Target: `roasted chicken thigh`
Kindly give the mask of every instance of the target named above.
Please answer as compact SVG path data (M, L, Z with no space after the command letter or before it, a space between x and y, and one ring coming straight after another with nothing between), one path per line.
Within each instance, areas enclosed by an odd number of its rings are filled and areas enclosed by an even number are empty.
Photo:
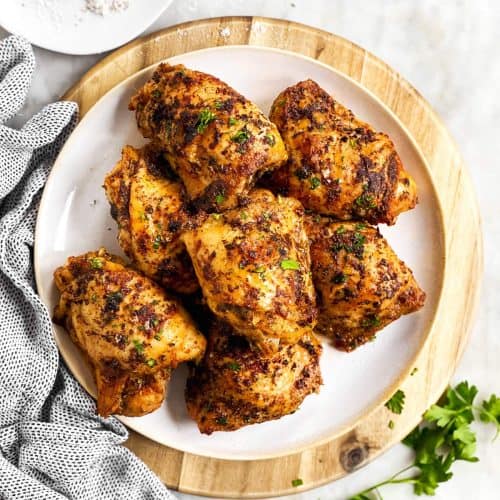
M247 338L235 335L234 330L226 324L216 322L209 333L207 351L203 362L197 367L193 368L187 383L186 398L188 413L196 421L201 432L207 434L217 431L232 431L246 425L273 420L296 411L306 396L319 390L322 381L319 364L319 360L322 349L320 344L313 334L303 336L297 344L281 346L276 352L264 354L251 346Z
M316 216L307 218L306 228L311 242L311 256L313 281L317 291L317 300L319 312L316 331L331 337L336 347L349 351L373 338L376 332L401 316L418 310L424 305L425 293L421 290L409 268L397 256L384 238L376 228L361 223L347 222L334 222L328 219Z
M356 118L352 112L336 101L312 80L307 80L287 88L277 97L272 106L270 118L277 126L285 143L289 157L287 164L273 173L268 185L282 194L294 197L301 201L306 209L345 220L353 219L376 223L393 224L400 213L413 208L417 204L416 186L414 181L404 169L393 143L386 134L376 131L369 125Z
M177 301L169 297L163 289L136 271L124 265L123 261L102 249L76 257L70 257L65 265L57 269L54 274L56 285L61 294L54 316L54 321L66 327L72 339L84 353L93 367L98 391L97 409L100 415L107 416L112 413L138 415L151 411L160 405L165 395L165 385L172 369L183 361L199 361L204 353L206 340L196 328L188 314Z
M138 127L144 137L152 139L162 148L169 162L185 184L188 195L198 208L220 210L236 206L240 197L246 195L260 175L281 166L287 158L286 150L275 125L253 104L225 83L213 76L178 65L160 64L149 81L131 98L129 109L135 110Z
M212 214L199 226L184 233L182 237L192 260L203 293L210 309L220 318L232 325L236 331L258 343L262 349L276 349L278 342L295 343L314 326L316 313L314 289L310 275L309 244L303 222L303 208L299 202L290 198L275 198L271 192L264 190L256 190L251 192L245 205L219 214Z
M150 145L140 149L124 146L120 160L104 180L104 188L111 207L111 212L119 226L118 240L125 253L133 262L136 268L165 287L181 293L190 293L195 291L198 286L192 265L183 243L179 239L180 234L193 223L194 217L188 213L186 206L185 191L181 182L175 178L166 161Z

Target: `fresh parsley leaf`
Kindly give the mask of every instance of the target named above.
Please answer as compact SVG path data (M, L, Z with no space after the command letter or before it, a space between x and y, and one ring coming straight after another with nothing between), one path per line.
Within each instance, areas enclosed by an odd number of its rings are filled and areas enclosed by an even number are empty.
M401 390L397 390L395 394L385 403L385 406L392 412L396 414L401 414L404 406L405 398L405 393Z
M241 145L245 143L249 140L250 136L250 134L246 129L242 129L239 131L231 137L231 141L235 142Z
M315 190L317 188L321 185L321 180L317 177L312 177L309 179L310 183L310 188L311 190Z
M93 257L89 259L90 265L92 269L100 269L103 267L103 263L101 259L96 257Z
M425 412L424 417L427 421L432 422L436 422L437 427L444 427L450 423L456 415L457 413L456 411L441 407L437 405L432 405L430 409Z
M303 480L299 478L291 480L291 483L293 487L298 487L303 485Z
M196 128L198 133L203 133L211 122L215 120L216 116L213 112L208 109L203 109L200 113L196 124Z
M494 439L499 435L500 431L500 399L496 395L492 394L489 399L482 402L482 406L480 410L480 418L482 422L495 424L497 431Z
M292 259L285 259L280 262L280 264L281 268L285 270L299 270L300 268L300 264L296 261Z
M235 362L229 362L227 365L228 368L233 371L238 372L241 370L241 366L239 363Z
M142 354L144 350L144 343L136 339L132 339L134 340L132 341L137 352L137 353Z
M226 197L222 194L217 194L215 198L216 203L218 204L222 204L224 202L225 198Z

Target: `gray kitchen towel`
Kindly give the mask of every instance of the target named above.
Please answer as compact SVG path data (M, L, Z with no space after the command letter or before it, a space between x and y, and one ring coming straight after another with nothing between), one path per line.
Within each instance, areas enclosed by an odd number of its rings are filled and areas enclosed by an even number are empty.
M42 189L56 155L77 122L77 105L70 102L58 102L47 106L17 131L5 125L22 107L30 87L35 65L33 50L24 39L12 36L0 42L0 453L0 496L4 499L163 499L174 499L162 483L143 463L121 444L127 439L127 432L124 426L114 418L103 419L95 415L95 403L72 377L60 359L52 334L50 314L37 295L35 289L32 259L35 220Z

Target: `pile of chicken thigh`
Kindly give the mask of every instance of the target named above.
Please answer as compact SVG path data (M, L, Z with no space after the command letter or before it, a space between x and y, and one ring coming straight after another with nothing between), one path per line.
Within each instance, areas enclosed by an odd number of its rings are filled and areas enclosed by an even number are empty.
M422 308L425 298L410 269L400 260L374 224L394 224L398 215L417 204L416 183L405 170L390 138L363 122L310 79L291 86L276 96L268 118L251 102L216 77L178 65L159 64L150 80L131 98L129 107L135 114L139 131L151 142L139 149L125 145L121 158L104 180L104 187L118 230L118 242L131 263L108 253L104 248L71 258L55 272L55 283L61 294L53 320L66 327L93 369L98 393L97 412L104 417L113 414L140 416L157 409L163 403L170 374L181 363L188 361L190 372L185 393L187 409L202 433L235 430L243 426L279 418L296 411L306 396L319 390L322 383L319 361L323 349L318 336L347 352L374 338L376 333L397 318Z

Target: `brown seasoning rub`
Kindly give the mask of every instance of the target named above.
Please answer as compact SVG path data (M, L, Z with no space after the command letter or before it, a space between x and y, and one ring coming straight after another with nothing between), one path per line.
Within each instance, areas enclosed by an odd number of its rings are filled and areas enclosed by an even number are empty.
M275 125L252 103L216 77L178 65L160 64L149 81L132 97L128 108L135 111L138 127L143 135L157 143L172 166L184 183L189 197L197 208L218 211L237 206L240 197L245 195L263 173L281 166L287 159L285 147Z
M335 222L324 217L314 216L306 218L306 226L311 244L310 248L312 265L313 280L317 293L318 313L318 322L315 331L331 337L336 347L349 352L372 338L377 332L399 317L416 311L424 305L425 295L417 283L410 269L397 256L384 238L376 228L364 224L352 222Z
M190 259L180 238L181 233L195 224L197 218L190 213L186 205L186 195L183 185L172 172L169 165L152 146L148 145L139 150L128 145L123 148L121 159L107 175L104 182L104 188L111 207L111 214L117 222L119 229L118 238L121 248L132 261L135 267L165 287L180 293L192 293L199 288Z
M322 347L313 334L302 337L297 344L289 345L282 345L276 352L264 354L250 345L247 338L237 336L230 326L220 323L214 323L209 333L207 351L203 362L191 370L186 389L186 402L189 415L196 421L201 432L207 434L217 431L233 431L244 426L280 418L296 411L306 396L319 391L322 381L319 364Z
M343 220L362 220L372 223L394 224L398 215L402 212L414 208L417 202L416 186L414 181L404 169L393 143L387 135L376 131L369 125L356 118L352 112L336 101L312 80L306 80L288 88L278 95L272 106L270 118L277 126L285 143L289 156L287 163L262 184L282 194L294 197L301 201L305 208Z
M316 318L315 295L310 273L309 244L303 223L303 208L299 202L290 198L276 198L267 190L253 190L249 196L245 206L208 217L199 227L185 233L182 237L190 255L207 304L214 314L226 321L242 335L247 336L262 349L276 349L279 342L294 343L314 327Z
M135 415L143 414L151 411L162 403L165 393L165 385L172 369L182 362L201 360L207 343L183 307L152 281L124 264L121 259L101 249L76 257L70 257L65 265L56 269L54 276L56 285L61 295L54 313L54 321L67 329L73 341L83 352L94 370L98 391L97 409L100 415L107 416L112 413Z

